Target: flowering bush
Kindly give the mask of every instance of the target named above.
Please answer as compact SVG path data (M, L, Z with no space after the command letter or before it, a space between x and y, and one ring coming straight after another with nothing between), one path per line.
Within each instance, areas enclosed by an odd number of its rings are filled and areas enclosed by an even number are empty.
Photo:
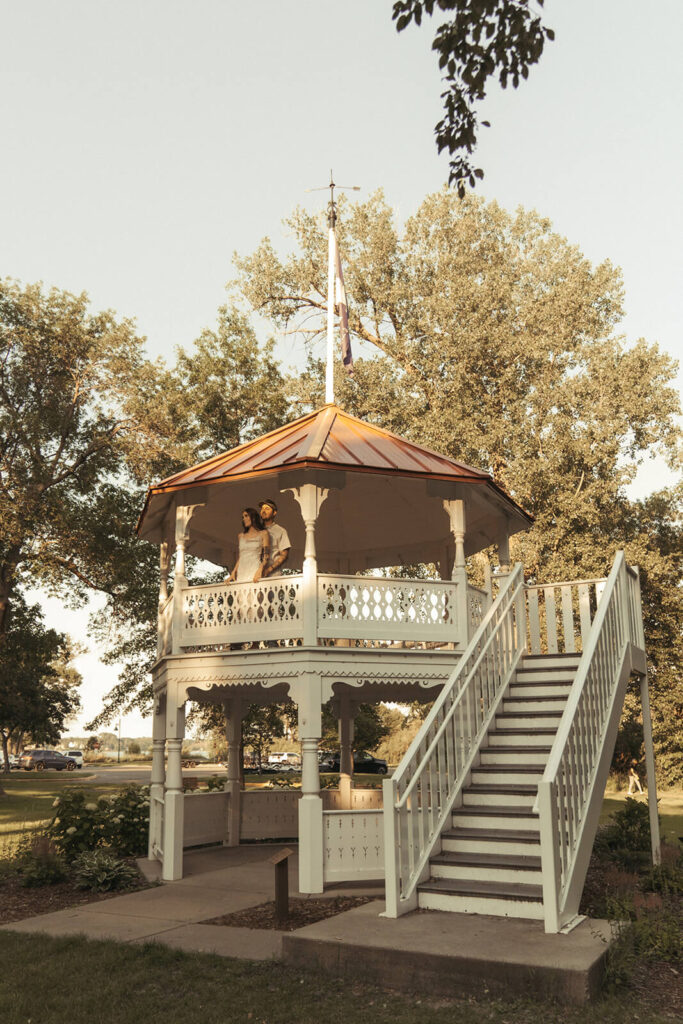
M78 788L67 787L53 803L54 813L47 829L47 833L57 849L70 859L99 847L108 846L121 856L133 856L142 854L146 848L149 817L149 788L130 784L114 797L100 797L95 799Z

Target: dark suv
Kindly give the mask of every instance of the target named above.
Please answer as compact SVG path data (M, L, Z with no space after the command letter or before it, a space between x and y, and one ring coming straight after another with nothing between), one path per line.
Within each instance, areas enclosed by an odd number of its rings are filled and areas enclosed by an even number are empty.
M32 749L23 751L19 763L19 767L29 771L35 768L36 770L41 771L47 768L54 768L59 771L64 770L73 771L76 767L76 763L75 759L65 756L55 751L47 749Z
M353 758L354 760L354 773L358 773L387 774L388 768L386 760L378 758L364 751L354 752ZM320 761L319 767L322 772L339 772L340 768L340 757L339 752L329 752Z

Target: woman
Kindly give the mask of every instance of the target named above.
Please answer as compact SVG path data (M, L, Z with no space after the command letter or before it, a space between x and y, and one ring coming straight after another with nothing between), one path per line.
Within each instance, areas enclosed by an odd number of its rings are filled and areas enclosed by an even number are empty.
M268 531L264 527L262 521L257 511L253 508L245 508L242 513L242 522L243 528L238 538L238 558L227 582L258 582L261 578L265 567L268 563L270 554L270 540Z

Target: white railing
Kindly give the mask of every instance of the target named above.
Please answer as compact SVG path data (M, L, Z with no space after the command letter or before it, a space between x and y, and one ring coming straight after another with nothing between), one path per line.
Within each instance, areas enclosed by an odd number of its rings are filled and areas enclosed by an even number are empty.
M456 601L457 585L450 581L432 581L334 575L317 575L318 612L317 633L320 638L381 639L389 641L414 640L451 642L460 640Z
M528 654L540 654L575 653L584 649L599 602L607 580L602 578L535 585L525 587L528 617Z
M627 683L633 667L634 647L642 653L642 672L644 668L644 644L638 573L626 565L623 552L619 552L601 597L591 632L587 640L539 789L536 807L539 813L546 932L558 932L576 918L597 824Z
M182 617L180 647L214 645L273 639L297 638L303 636L302 597L303 576L293 575L268 579L255 583L227 583L187 587L182 592Z
M469 630L469 637L473 636L483 620L484 616L490 605L490 597L487 591L469 584L467 586Z
M323 875L324 883L355 880L379 879L383 877L385 865L384 849L383 814L382 809L323 811Z
M522 566L518 564L501 587L498 597L487 613L394 775L383 782L386 865L386 916L395 917L414 908L417 903L416 886L428 868L429 859L440 839L440 835L473 765L482 739L486 734L525 647L526 635Z

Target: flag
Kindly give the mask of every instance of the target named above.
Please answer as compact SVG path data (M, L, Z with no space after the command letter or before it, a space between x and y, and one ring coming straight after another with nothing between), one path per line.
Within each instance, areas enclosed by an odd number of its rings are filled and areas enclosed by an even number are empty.
M339 308L342 363L351 377L354 373L348 321L348 310L339 251L335 233L334 236L335 262L335 281L336 303Z

